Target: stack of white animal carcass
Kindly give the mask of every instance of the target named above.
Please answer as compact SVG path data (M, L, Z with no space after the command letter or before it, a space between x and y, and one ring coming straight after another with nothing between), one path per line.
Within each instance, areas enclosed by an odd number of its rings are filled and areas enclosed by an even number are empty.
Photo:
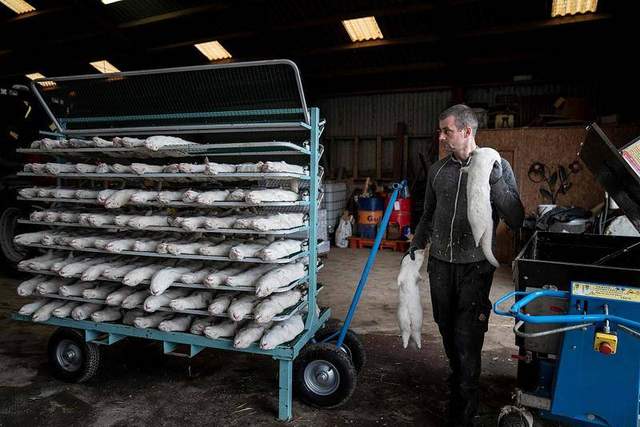
M232 339L235 348L246 348L255 343L263 349L271 349L294 338L304 330L307 270L306 241L288 238L282 231L297 229L307 224L305 213L259 209L262 204L297 202L307 197L295 187L266 187L243 181L243 173L265 174L276 173L309 174L302 166L272 161L236 164L210 162L206 159L200 163L154 164L142 163L114 164L98 161L82 163L29 163L24 172L47 175L80 174L90 180L97 174L202 174L211 176L209 181L192 182L173 180L162 191L157 188L163 177L153 177L153 183L128 181L126 187L87 186L83 179L63 187L42 186L23 188L18 192L24 199L56 201L55 207L34 209L27 220L52 227L18 235L13 240L18 244L40 248L42 254L20 262L19 268L35 275L18 286L18 295L36 299L20 308L20 313L40 323L54 317L97 322L116 322L137 327L203 335L212 339ZM137 148L136 158L147 152L161 153L169 147L192 144L176 137L124 138L105 139L96 137L91 140L39 140L32 147L47 150L99 147ZM217 181L216 176L223 175L239 179ZM225 202L236 202L232 209Z

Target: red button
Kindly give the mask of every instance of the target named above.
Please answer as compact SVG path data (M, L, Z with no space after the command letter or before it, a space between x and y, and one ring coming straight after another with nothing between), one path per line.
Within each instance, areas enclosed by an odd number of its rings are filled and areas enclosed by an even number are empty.
M602 342L599 347L599 351L604 354L612 354L613 352L613 348L610 343L606 342Z

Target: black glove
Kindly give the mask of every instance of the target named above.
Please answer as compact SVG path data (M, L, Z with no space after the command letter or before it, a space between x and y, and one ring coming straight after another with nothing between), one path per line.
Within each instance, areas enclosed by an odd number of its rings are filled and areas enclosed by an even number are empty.
M498 161L494 162L493 168L490 175L489 180L490 185L493 185L502 178L502 168L501 161Z
M415 251L419 249L418 248L414 246L410 246L409 248L403 257L403 258L408 255L409 255L411 260L414 261L415 261Z

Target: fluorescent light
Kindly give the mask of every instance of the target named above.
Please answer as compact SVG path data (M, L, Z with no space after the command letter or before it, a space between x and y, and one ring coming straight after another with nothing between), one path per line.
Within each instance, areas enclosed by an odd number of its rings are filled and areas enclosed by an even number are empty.
M37 10L31 5L23 0L0 0L0 2L15 12L15 13L20 14L31 12Z
M211 61L231 58L233 56L217 41L212 41L193 45Z
M383 35L374 16L341 21L342 23L353 43L356 42L368 40L383 39Z
M573 15L579 13L583 13L596 12L597 6L597 0L553 0L552 7L551 16L554 17L569 15Z
M101 0L103 4L107 5L110 4L120 1L122 0Z
M102 73L111 73L120 72L120 70L118 69L106 60L99 60L101 61L90 62L90 66L91 65L95 68Z
M46 77L40 73L30 73L32 74L28 74L25 76L31 80L41 79ZM56 83L52 81L44 81L40 82L36 82L39 84L44 87L52 87L56 86Z

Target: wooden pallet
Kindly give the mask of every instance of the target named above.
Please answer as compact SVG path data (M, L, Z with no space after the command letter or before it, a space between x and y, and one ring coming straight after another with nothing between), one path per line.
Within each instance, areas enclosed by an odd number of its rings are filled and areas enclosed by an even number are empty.
M409 242L402 240L385 240L383 239L380 244L380 248L385 249L390 249L395 251L404 252L408 250L409 246ZM369 248L373 247L374 239L355 237L349 237L349 243L350 248Z

